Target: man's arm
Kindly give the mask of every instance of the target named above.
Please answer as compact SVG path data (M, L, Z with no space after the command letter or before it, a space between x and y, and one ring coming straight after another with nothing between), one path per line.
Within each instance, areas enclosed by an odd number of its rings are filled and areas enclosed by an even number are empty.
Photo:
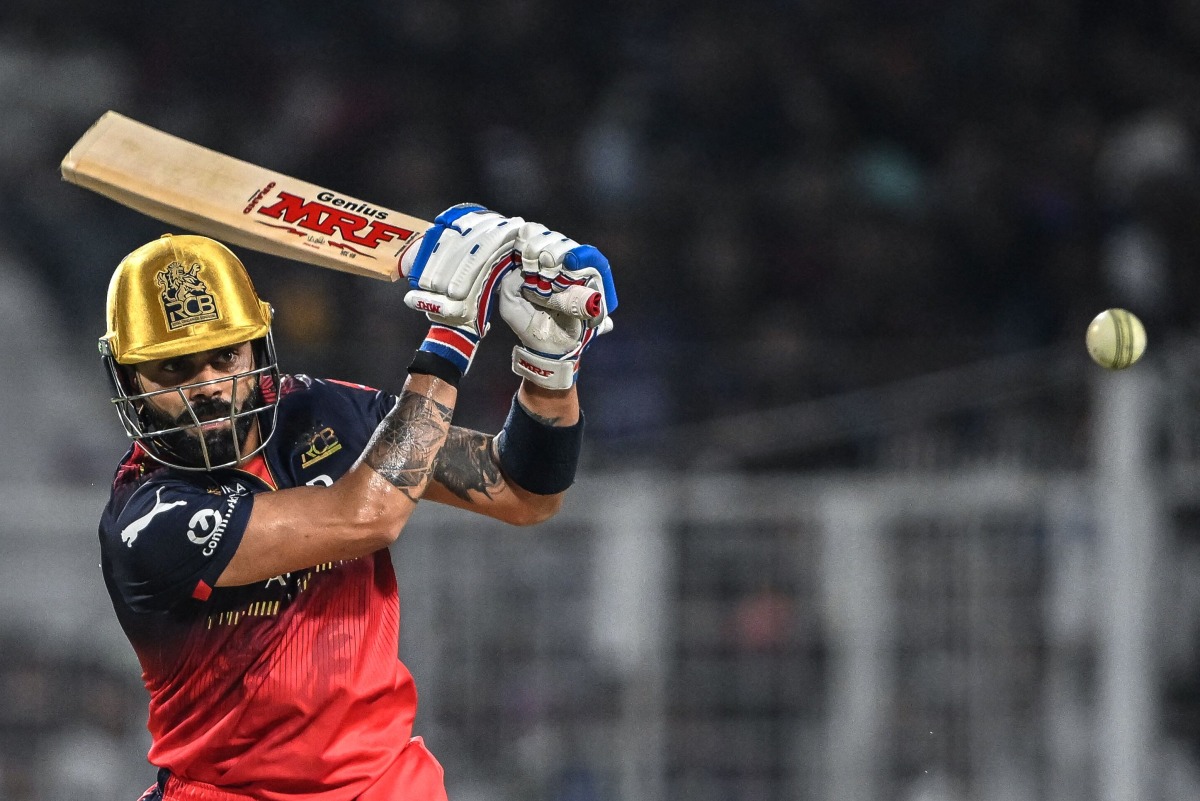
M504 474L495 446L496 436L452 426L445 445L439 452L432 480L425 493L425 498L472 511L516 525L533 525L551 517L561 509L565 491L549 494L537 494L523 488ZM539 423L548 427L573 427L581 420L577 389L549 390L524 380L517 393L517 402Z
M305 486L258 494L240 545L217 582L218 586L242 585L319 564L361 557L393 543L430 483L439 452L446 441L458 392L454 384L427 374L410 374L393 410L381 422L357 463L329 487Z
M430 228L415 256L400 268L425 303L455 300L475 314L463 319L427 314L433 325L419 349L396 408L384 419L357 464L330 487L300 487L258 495L239 548L218 581L220 585L244 584L315 565L369 554L394 542L420 498L426 497L516 524L533 524L556 514L574 477L584 429L575 384L579 358L592 339L612 328L608 314L617 307L608 262L599 251L538 226L469 205L449 208ZM513 371L524 378L504 428L494 437L450 426L459 379L468 371L478 342L485 335L493 299L499 299L500 314L522 343L513 352ZM530 296L581 285L604 291L603 314L585 326L578 318L531 305Z
M583 246L538 224L522 224L515 241L522 268L502 275L498 293L500 315L520 340L513 352L513 371L523 379L513 408L502 432L496 437L456 428L442 452L426 497L516 524L533 524L549 518L560 509L566 488L573 482L580 450L583 426L576 386L580 357L593 339L613 327L608 314L618 306L607 259L592 246ZM580 319L540 306L543 300L566 287L581 285L603 292L603 317L585 325Z
M427 313L432 324L409 369L410 374L394 409L383 419L356 465L329 487L299 487L257 495L247 526L236 552L217 582L220 586L245 584L318 564L363 556L393 543L431 482L437 457L448 437L459 381L468 371L479 341L485 333L496 281L515 264L513 245L522 222L466 203L446 210L422 236L421 247L407 251L400 269L415 291L420 309L456 310L469 315L452 317Z

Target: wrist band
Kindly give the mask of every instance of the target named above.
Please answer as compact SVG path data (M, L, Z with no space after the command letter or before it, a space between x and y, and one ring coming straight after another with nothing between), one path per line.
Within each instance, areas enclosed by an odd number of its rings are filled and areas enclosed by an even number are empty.
M565 491L573 484L582 446L584 423L582 411L578 422L571 426L553 426L540 422L524 409L514 395L509 415L496 440L499 463L506 476L515 484L534 494L551 495Z
M410 374L425 374L433 376L457 387L463 375L456 365L449 360L429 351L417 350L411 363L407 369Z

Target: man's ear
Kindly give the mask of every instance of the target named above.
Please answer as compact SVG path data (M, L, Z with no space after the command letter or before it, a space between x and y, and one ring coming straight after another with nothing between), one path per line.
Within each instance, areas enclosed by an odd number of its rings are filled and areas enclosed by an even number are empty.
M117 365L117 372L123 384L127 395L137 395L145 392L142 388L141 377L135 366L129 365Z

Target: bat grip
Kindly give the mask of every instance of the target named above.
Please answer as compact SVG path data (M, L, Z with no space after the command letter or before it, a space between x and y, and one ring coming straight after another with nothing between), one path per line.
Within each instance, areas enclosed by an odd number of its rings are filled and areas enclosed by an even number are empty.
M554 293L548 298L539 299L538 304L553 311L567 314L582 320L590 321L600 316L603 310L602 297L598 291L586 286L577 285L567 287L560 291Z

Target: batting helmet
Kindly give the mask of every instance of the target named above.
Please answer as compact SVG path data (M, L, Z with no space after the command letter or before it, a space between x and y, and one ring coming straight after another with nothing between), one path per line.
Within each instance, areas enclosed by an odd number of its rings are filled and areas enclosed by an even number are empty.
M109 283L106 313L107 331L99 340L99 349L116 393L112 400L128 435L142 445L152 458L179 469L206 470L234 466L261 450L273 432L278 398L278 370L271 330L272 308L259 298L243 264L225 245L203 236L167 234L133 251L120 262ZM217 448L202 430L200 417L193 411L186 391L206 382L141 393L132 376L132 365L238 345L248 341L254 343L255 369L223 379L234 387L229 419L232 448ZM148 409L147 400L165 393L175 393L187 403L187 418L167 426ZM252 452L242 453L244 437L255 420L259 423L260 441ZM254 389L238 399L239 380L254 376ZM220 450L224 457L214 460L212 451Z

